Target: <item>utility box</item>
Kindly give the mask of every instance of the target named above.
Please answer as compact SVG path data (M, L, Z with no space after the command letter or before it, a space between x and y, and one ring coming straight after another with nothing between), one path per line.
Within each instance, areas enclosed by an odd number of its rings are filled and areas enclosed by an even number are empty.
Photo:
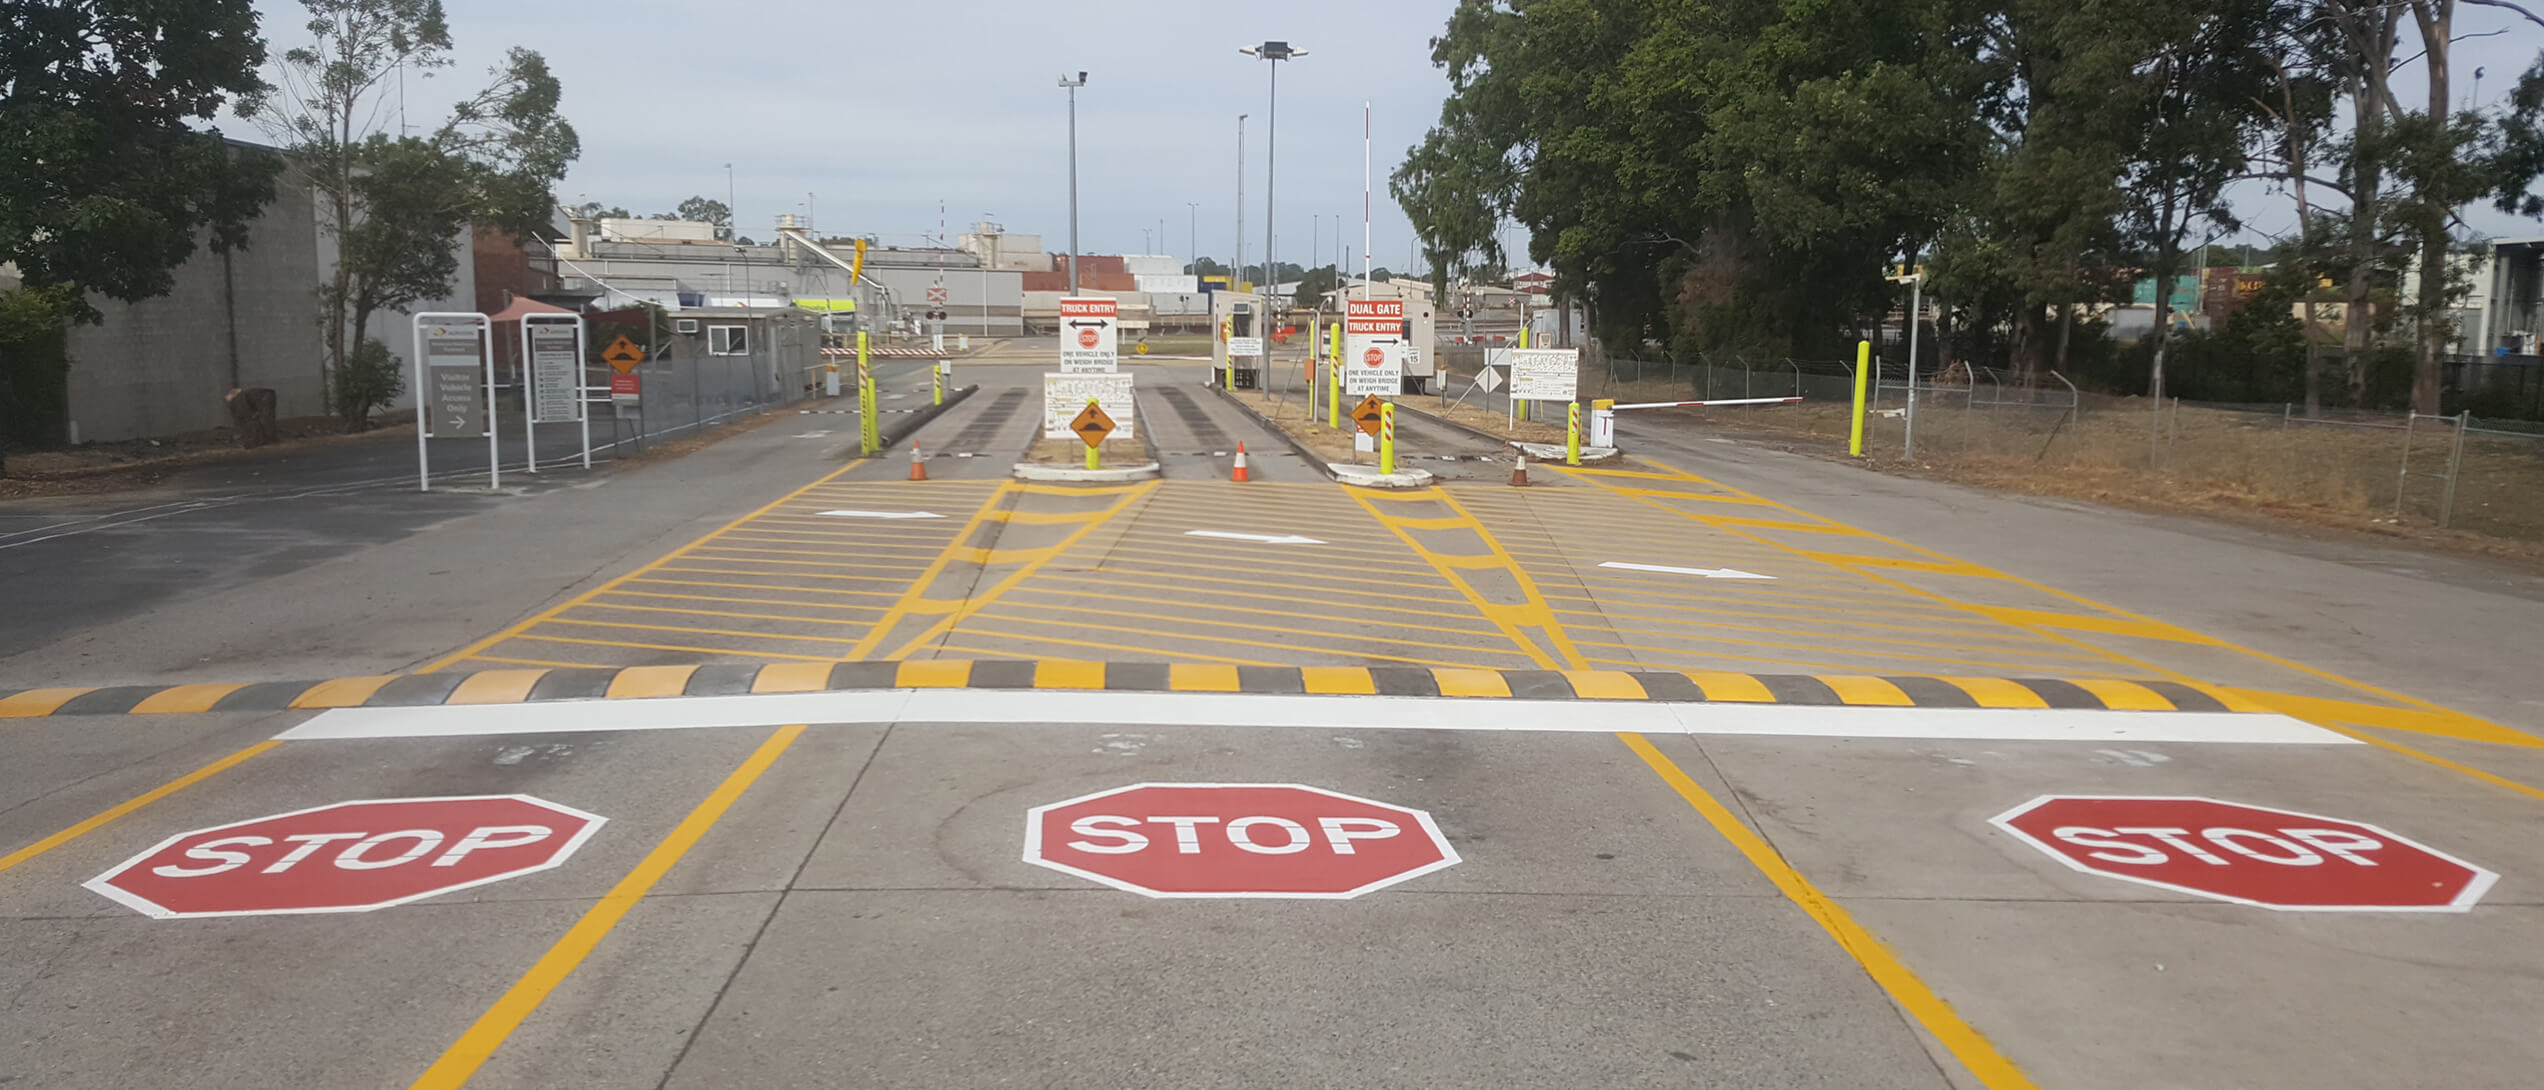
M1427 387L1437 374L1437 361L1434 305L1428 299L1404 298L1405 314L1403 321L1403 374L1404 392L1410 394L1428 393Z

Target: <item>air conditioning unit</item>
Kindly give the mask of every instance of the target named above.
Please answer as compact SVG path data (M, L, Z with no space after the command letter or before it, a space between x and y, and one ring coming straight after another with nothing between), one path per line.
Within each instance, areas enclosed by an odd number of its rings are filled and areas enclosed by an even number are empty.
M675 319L675 331L680 334L694 335L699 333L701 328L699 319L691 318Z

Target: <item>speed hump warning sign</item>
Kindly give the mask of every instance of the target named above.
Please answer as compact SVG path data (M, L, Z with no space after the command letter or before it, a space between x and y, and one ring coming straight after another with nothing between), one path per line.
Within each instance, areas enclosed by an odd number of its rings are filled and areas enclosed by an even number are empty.
M1096 401L1090 400L1071 422L1070 429L1089 447L1097 446L1116 429L1115 423Z

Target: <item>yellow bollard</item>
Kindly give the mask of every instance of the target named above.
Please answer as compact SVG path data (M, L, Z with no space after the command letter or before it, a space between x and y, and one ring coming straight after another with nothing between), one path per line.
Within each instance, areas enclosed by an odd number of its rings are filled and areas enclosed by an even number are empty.
M1342 393L1341 375L1343 367L1343 327L1339 323L1331 328L1330 341L1329 428L1338 430L1343 426L1340 405Z
M1085 468L1089 470L1095 470L1099 468L1099 443L1087 443L1085 459ZM1088 407L1096 407L1100 403L1095 399L1091 397L1088 401Z
M880 449L878 413L879 409L870 366L868 332L860 330L857 335L857 370L859 389L860 443L861 455L868 457L874 457Z
M1393 474L1395 470L1395 432L1393 420L1394 406L1392 401L1381 401L1380 441L1380 468L1382 474Z
M1530 329L1524 324L1518 335L1517 348L1526 349L1530 347ZM1525 400L1518 402L1517 417L1519 421L1527 421L1530 417L1529 411L1531 402Z
M932 392L933 404L939 406L944 405L944 379L946 369L949 365L947 361L940 360L936 364L932 376Z
M1859 344L1854 380L1853 405L1851 420L1849 450L1850 456L1862 457L1867 403L1867 392L1870 369L1871 342L1863 339Z
M1566 445L1568 465L1579 466L1581 462L1582 438L1580 428L1580 406L1578 401L1567 403L1567 436Z

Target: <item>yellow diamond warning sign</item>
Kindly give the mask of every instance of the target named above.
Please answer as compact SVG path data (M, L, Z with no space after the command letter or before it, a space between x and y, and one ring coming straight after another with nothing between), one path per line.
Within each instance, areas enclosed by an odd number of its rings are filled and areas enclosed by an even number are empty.
M611 364L616 371L622 374L634 371L645 359L645 350L621 334L603 351L603 359Z
M1092 447L1098 445L1115 430L1115 422L1095 401L1090 400L1084 409L1080 411L1070 424L1071 431L1078 435L1086 445Z

